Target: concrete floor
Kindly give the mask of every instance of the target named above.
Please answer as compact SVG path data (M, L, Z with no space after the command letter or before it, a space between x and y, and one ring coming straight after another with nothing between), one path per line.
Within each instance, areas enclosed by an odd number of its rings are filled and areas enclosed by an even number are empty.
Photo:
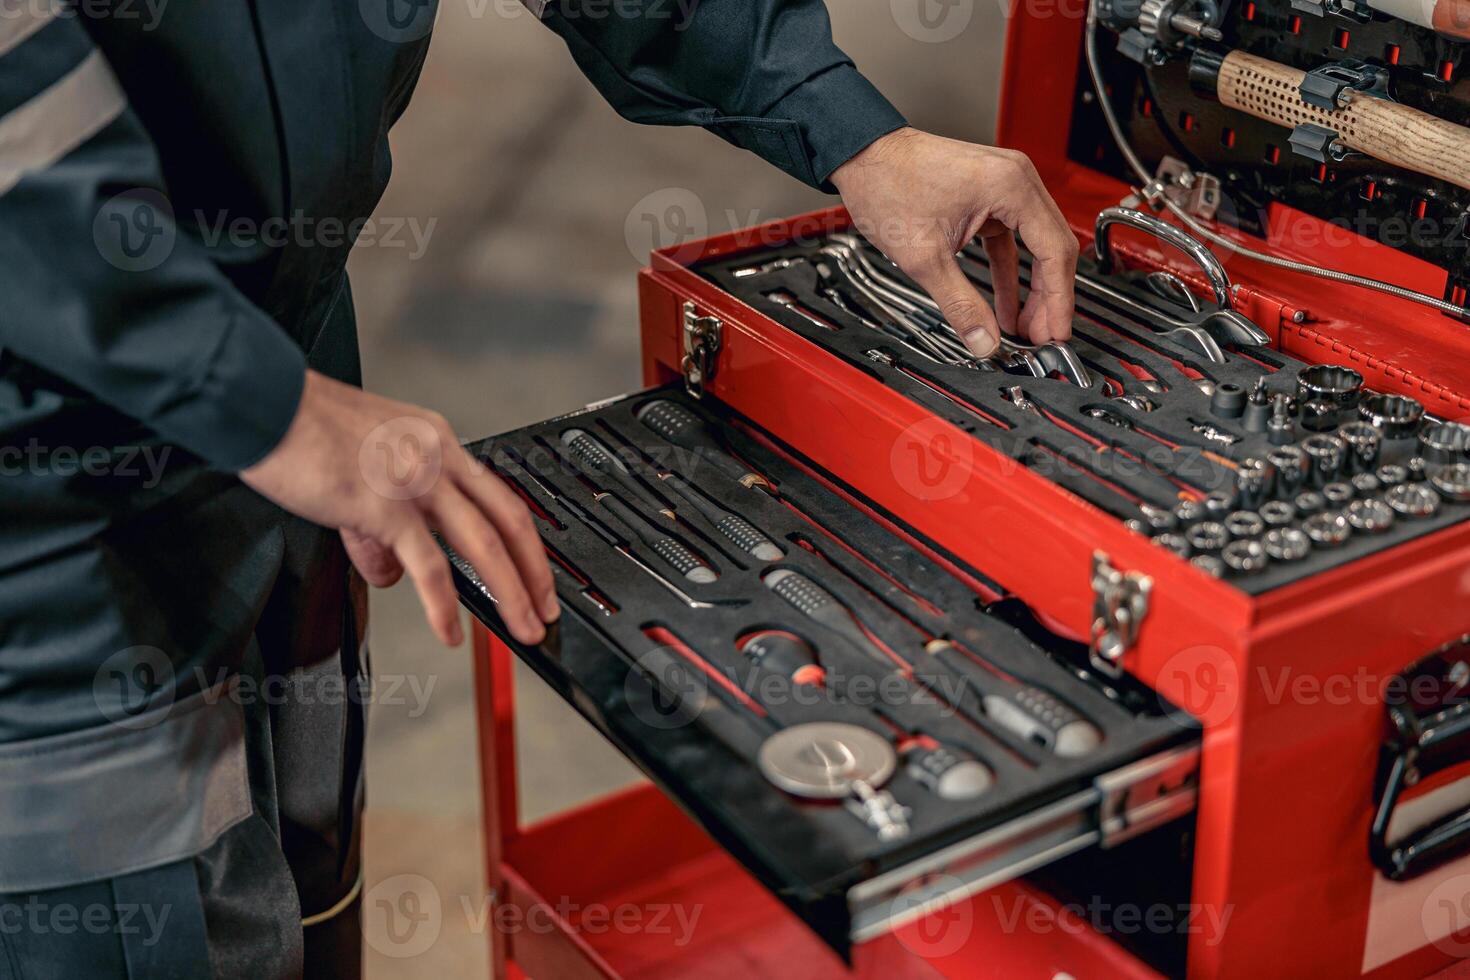
M702 131L636 127L621 120L579 74L559 41L510 0L443 0L434 47L413 106L394 132L395 179L377 215L410 223L428 238L422 256L400 236L359 247L352 264L368 386L377 392L439 409L466 439L508 430L638 386L635 274L654 238L647 218L664 219L680 204L701 236L827 205L831 200ZM373 657L384 697L372 710L369 762L367 964L372 979L486 975L480 811L471 664L467 650L445 651L429 635L410 587L403 585L373 597ZM956 138L985 141L992 131L1004 24L996 4L962 0L836 0L831 5L838 42L915 125ZM532 820L640 778L636 772L557 697L517 665L522 819ZM406 884L443 909L437 939L424 949L396 945L385 934L375 903L396 899Z

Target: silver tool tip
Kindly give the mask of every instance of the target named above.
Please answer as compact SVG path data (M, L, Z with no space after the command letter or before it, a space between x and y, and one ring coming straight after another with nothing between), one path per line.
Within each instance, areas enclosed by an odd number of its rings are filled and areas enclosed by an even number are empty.
M712 569L701 565L690 570L686 575L687 579L697 584L709 584L717 581L717 575Z
M780 582L794 574L793 572L787 569L777 569L766 575L763 580L767 586L773 588Z

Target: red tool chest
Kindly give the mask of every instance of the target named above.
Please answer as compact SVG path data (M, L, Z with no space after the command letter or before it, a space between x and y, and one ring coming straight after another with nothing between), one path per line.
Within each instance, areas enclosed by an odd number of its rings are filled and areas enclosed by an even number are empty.
M496 967L533 976L1425 976L1470 955L1470 858L1462 853L1470 783L1463 739L1408 744L1454 725L1464 698L1415 713L1413 682L1463 684L1470 628L1470 523L1450 505L1439 524L1359 551L1311 574L1218 578L1129 526L1117 514L978 436L947 407L941 385L920 399L768 304L736 295L734 264L753 269L848 228L840 208L771 223L656 253L639 278L645 382L785 451L822 484L802 504L800 478L788 478L798 506L830 492L922 556L933 575L961 580L986 602L1010 597L1059 643L1090 644L1096 664L1142 685L1176 729L1107 729L1114 748L1137 746L1096 769L1055 767L1058 782L1094 795L1052 850L1023 839L1062 792L1036 791L1018 810L934 835L930 854L875 851L831 889L783 873L785 843L763 850L737 807L675 761L686 742L641 730L636 709L598 699L620 683L590 677L604 651L571 630L539 652L509 646L491 632L476 630L491 882L499 902L526 910L569 896L577 910L549 917L547 929L496 933ZM1248 316L1269 338L1253 357L1352 367L1371 391L1412 396L1435 418L1470 417L1470 326L1441 312L1380 293L1330 284L1217 250L1233 281L1232 308ZM1096 217L1131 193L1096 126L1078 115L1090 111L1081 55L1086 6L1018 7L1010 21L999 143L1028 152L1084 245L1092 244ZM656 779L641 787L531 828L515 820L509 656L521 655ZM1460 257L1416 252L1332 229L1338 190L1294 196L1261 212L1256 228L1215 230L1272 253L1386 279L1434 295L1456 296ZM1207 277L1158 239L1112 228L1111 254L1130 270L1166 270L1207 296ZM700 909L701 922L689 931L594 928L585 911L597 905ZM1228 6L1216 15L1239 44L1300 16L1289 3ZM1426 194L1447 211L1460 205L1454 191L1348 162L1335 179ZM1172 940L1136 943L1120 911L1173 907ZM1263 136L1244 122L1181 109L1230 134L1209 134L1229 151ZM1132 112L1168 101L1145 82L1130 96L1117 64L1108 97L1131 101ZM622 408L614 403L551 425L604 426L610 442ZM1441 830L1405 855L1398 824L1416 818ZM1306 32L1322 32L1321 51L1304 41L1302 55L1326 56L1341 37L1330 14ZM461 575L461 590L473 612L493 629L493 606ZM1270 187L1217 160L1227 189ZM1129 772L1126 788L1109 798L1105 786ZM1109 834L1135 820L1139 836Z

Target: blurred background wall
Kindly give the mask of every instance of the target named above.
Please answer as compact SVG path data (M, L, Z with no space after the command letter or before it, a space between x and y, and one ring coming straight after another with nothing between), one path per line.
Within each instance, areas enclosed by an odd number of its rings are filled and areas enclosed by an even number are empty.
M442 411L465 439L512 429L639 386L636 274L659 228L663 245L836 203L702 130L637 127L620 119L578 72L560 41L513 0L443 0L433 47L413 105L394 131L395 177L377 215L384 222L375 242L360 244L351 263L369 389ZM439 648L424 625L410 586L400 585L373 598L372 657L379 684L369 734L366 920L369 978L485 976L484 891L470 654ZM916 126L947 136L985 143L992 136L1004 27L1004 0L828 0L838 43ZM539 681L516 665L522 819L531 820L638 779L638 774ZM405 886L436 893L443 915L436 941L410 956L385 938L375 903L395 900Z

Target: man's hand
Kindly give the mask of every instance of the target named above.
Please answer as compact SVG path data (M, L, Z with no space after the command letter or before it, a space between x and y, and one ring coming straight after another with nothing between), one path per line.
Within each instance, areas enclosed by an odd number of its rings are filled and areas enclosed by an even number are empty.
M300 407L284 439L265 459L240 474L244 482L285 509L314 522L339 529L351 559L367 581L378 588L394 584L406 570L414 582L432 629L445 644L456 647L463 638L449 563L430 532L431 526L476 569L497 600L499 613L514 636L525 644L539 642L560 613L551 572L528 509L511 488L462 450L445 419L424 409L366 393L308 370Z
M834 172L830 180L838 188L858 230L928 292L976 356L987 357L999 346L1001 329L1037 344L1070 338L1074 300L1073 285L1079 244L1027 157L1018 152L955 141L904 128L878 140ZM960 268L954 254L978 235L986 251L994 279L996 307L993 311ZM1033 257L1031 290L1024 310L1020 310L1017 233Z

